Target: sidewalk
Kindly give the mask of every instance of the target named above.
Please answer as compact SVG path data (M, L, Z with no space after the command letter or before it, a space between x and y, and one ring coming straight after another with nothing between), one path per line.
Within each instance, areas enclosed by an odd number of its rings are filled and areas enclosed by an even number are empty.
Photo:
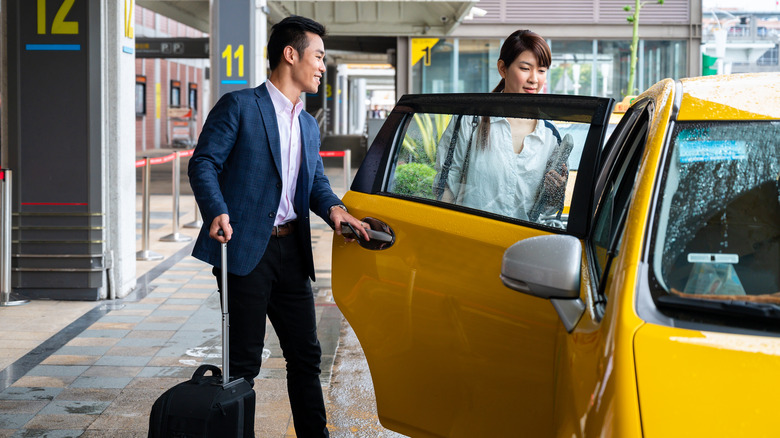
M0 431L0 437L146 437L151 404L166 389L190 377L197 366L203 363L221 364L221 319L215 281L209 266L189 256L193 242L160 242L159 237L171 233L171 196L152 196L150 249L163 255L163 261L137 261L138 287L122 300L96 302L35 301L22 306L0 308ZM329 415L329 426L333 437L398 437L379 425L367 366L356 338L332 300L330 285L331 230L322 220L311 224L317 280L313 285L320 340L323 348L322 383ZM254 386L257 393L256 437L294 437L286 387L284 363L276 337L269 323L263 366ZM191 196L181 196L180 224L194 220L194 203ZM327 172L338 195L343 194L340 172ZM138 200L138 249L141 249L140 196ZM179 232L194 238L197 229L183 228Z

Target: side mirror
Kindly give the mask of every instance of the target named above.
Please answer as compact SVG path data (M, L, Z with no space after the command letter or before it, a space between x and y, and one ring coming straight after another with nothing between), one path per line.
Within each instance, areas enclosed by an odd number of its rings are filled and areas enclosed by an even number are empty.
M580 240L574 237L565 235L546 235L529 238L516 243L506 250L502 261L501 278L505 286L517 291L545 299L550 299L567 330L571 332L585 311L585 306L580 297L582 246Z

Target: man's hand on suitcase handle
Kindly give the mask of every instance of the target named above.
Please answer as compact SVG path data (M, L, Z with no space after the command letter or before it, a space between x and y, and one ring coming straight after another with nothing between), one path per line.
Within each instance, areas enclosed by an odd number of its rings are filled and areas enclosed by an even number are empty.
M232 235L232 228L229 222L229 216L226 214L222 214L214 218L210 227L209 232L209 236L213 239L217 240L221 243L227 243L231 239ZM222 230L222 234L218 233Z

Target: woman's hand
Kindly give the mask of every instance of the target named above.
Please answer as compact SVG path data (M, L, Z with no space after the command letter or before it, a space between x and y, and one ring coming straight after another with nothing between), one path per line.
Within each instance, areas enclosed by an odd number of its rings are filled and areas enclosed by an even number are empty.
M564 199L566 187L569 173L566 164L563 164L561 168L562 173L559 173L555 170L551 170L546 173L543 182L545 191L551 206L559 206Z

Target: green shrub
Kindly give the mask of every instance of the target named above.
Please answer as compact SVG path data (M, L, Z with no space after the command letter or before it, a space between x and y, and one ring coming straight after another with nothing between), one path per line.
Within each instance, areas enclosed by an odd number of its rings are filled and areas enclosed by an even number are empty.
M410 163L401 165L396 168L394 186L393 192L397 194L414 196L431 199L433 198L432 186L436 172L431 166L420 163Z

